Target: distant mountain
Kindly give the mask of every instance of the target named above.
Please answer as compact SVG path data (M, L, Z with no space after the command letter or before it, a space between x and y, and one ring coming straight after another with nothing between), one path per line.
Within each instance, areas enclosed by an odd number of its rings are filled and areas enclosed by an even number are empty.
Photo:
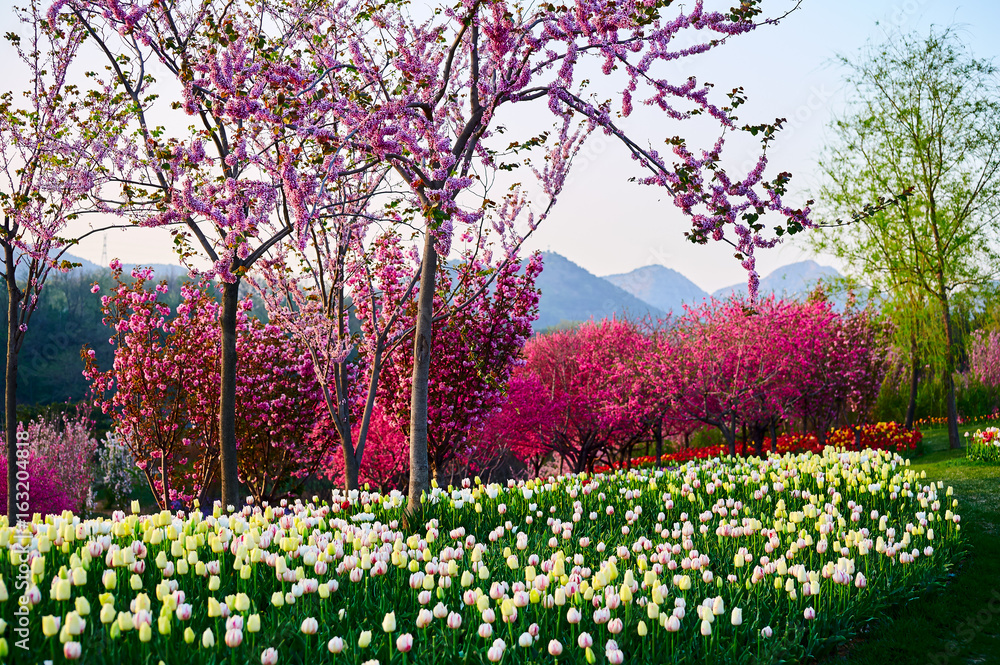
M533 326L536 331L565 323L598 320L614 316L631 318L649 315L661 318L666 313L606 280L596 276L562 256L551 252L542 252L544 269L536 281L541 293L539 306L540 316Z
M154 270L154 274L157 281L163 278L173 278L179 276L186 276L189 270L179 265L172 264L130 263L122 263L123 272L127 275L137 266L150 267ZM67 254L65 258L73 262L81 263L83 267L76 269L84 272L99 271L108 269L85 259Z
M188 270L178 265L163 264L129 263L123 263L123 272L127 275L138 265L152 267L157 281L164 278L172 278L186 275ZM81 257L68 253L62 255L62 260L82 264L78 267L73 269L77 274L88 274L100 272L109 269ZM21 264L16 271L18 278L23 278L26 274L27 266Z
M787 265L778 269L761 279L759 290L761 294L773 294L777 296L800 297L806 296L820 279L835 279L842 276L835 268L821 265L812 260L807 260ZM747 290L747 283L738 284L720 289L712 293L714 298L725 299L736 293L746 296Z
M606 276L604 279L649 304L665 312L681 313L683 303L692 304L707 298L708 294L685 276L675 270L659 265L650 265L625 273Z

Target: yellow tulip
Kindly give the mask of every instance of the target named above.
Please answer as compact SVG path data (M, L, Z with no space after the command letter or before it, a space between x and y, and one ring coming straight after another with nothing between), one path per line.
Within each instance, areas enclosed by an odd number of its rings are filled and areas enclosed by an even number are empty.
M42 631L44 636L48 637L52 637L58 634L59 630L60 618L51 615L47 615L42 618Z
M125 632L132 629L134 627L133 618L130 612L119 612L117 619L117 625L120 631Z
M71 592L71 585L70 580L60 578L55 581L55 584L53 590L53 600L60 601L70 600Z

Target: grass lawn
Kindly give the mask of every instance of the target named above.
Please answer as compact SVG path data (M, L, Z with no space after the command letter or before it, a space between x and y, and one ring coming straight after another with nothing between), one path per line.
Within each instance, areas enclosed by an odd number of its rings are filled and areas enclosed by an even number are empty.
M964 450L949 450L946 430L941 427L923 429L927 454L914 460L914 469L926 471L929 480L939 480L954 487L968 550L966 555L956 566L945 587L933 589L886 616L885 621L872 625L838 656L827 661L828 665L897 664L944 665L1000 663L1000 467L967 462ZM977 426L960 429L974 431Z

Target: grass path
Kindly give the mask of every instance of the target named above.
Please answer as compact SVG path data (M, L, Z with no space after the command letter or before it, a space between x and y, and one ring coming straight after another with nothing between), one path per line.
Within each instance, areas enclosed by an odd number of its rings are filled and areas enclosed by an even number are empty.
M841 655L828 661L829 665L972 665L1000 663L1000 466L988 466L967 461L964 450L948 450L947 432L942 427L924 430L927 454L914 460L913 469L926 471L928 480L938 480L953 487L957 498L968 551L952 572L945 586L932 589L886 616L884 620L872 625Z

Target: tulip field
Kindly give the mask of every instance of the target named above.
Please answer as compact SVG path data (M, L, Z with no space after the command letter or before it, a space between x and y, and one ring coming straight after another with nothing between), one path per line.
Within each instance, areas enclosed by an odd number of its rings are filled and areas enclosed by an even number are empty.
M503 486L470 481L425 495L422 527L409 533L401 528L405 496L356 492L326 501L174 513L82 519L68 512L31 523L29 532L0 527L3 639L0 649L8 662L169 663L620 663L624 662L739 663L797 660L821 653L845 639L886 606L943 577L961 548L958 503L949 488L925 483L896 452L825 450L820 454L698 460L667 470L644 469L593 475L565 475Z

